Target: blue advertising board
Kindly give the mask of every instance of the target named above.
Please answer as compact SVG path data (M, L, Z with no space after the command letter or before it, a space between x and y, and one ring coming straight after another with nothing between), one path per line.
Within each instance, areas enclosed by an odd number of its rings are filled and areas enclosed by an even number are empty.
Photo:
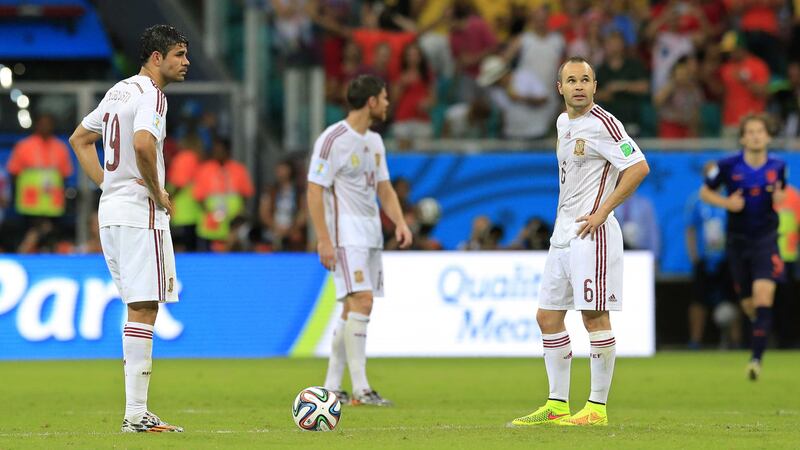
M485 154L409 154L389 155L388 162L392 178L403 177L410 181L412 202L427 197L437 198L442 208L442 218L432 234L446 249L456 249L459 243L469 238L472 220L479 215L487 215L492 222L501 224L505 230L504 245L511 242L529 218L538 217L553 225L555 218L558 196L557 160L553 153L489 153ZM661 246L657 263L661 273L688 274L691 269L685 246L685 210L689 198L697 193L702 182L702 167L706 162L724 157L733 153L717 151L676 152L648 152L644 148L651 171L637 192L652 202L657 217L661 238ZM789 167L800 167L800 153L773 152L772 154L786 160ZM800 178L795 171L789 170L789 181L796 186L800 186Z
M186 254L177 256L179 303L163 305L156 327L154 357L253 357L286 356L297 339L317 301L327 276L315 256L308 254L256 255L223 255ZM121 358L121 333L125 308L110 277L102 256L6 256L0 257L0 359L36 359Z

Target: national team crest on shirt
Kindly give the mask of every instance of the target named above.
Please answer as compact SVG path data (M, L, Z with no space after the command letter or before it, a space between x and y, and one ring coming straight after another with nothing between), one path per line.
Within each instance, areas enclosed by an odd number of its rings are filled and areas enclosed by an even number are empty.
M378 167L380 166L381 160L381 155L378 153L376 153L375 156L375 166Z
M357 168L360 164L360 160L357 154L353 153L351 156L351 164L353 168Z
M767 182L771 184L776 182L777 180L777 173L775 170L771 169L766 171L766 178Z
M575 156L579 156L581 157L585 156L585 151L584 149L585 145L585 141L582 139L577 139L575 145L575 147L573 153Z

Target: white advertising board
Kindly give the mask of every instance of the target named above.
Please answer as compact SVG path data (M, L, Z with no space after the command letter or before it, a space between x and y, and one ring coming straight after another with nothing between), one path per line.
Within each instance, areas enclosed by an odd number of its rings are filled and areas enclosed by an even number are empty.
M368 356L439 357L510 357L542 355L541 333L536 321L540 285L547 252L386 252L384 256L385 288L386 297L375 300L368 331L367 352ZM655 353L654 260L649 252L626 251L624 256L623 311L610 313L619 356L649 356ZM566 325L571 337L573 352L576 356L588 356L589 340L578 311L569 311L567 315ZM337 308L332 315L327 329L316 350L317 356L329 355L332 324L341 311Z

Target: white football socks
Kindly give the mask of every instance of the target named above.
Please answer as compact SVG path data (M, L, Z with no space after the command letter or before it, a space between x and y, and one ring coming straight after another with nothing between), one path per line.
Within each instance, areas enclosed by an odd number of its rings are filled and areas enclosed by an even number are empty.
M124 327L123 334L123 347L125 382L126 402L125 418L138 422L147 410L147 402L148 390L152 366L152 344L154 325L132 322L127 322Z
M352 381L354 394L371 390L367 379L366 370L366 346L367 328L369 320L369 316L355 312L349 312L345 327L344 339L349 370Z
M544 350L544 359L550 387L549 398L569 402L570 376L572 357L572 353L571 342L567 331L554 334L543 334L542 338Z
M616 348L614 334L612 330L603 330L589 333L590 343L591 393L589 397L589 402L606 404L614 371Z
M324 386L327 390L341 390L341 385L344 372L347 362L345 343L345 327L346 321L339 317L334 328L332 343L331 353L329 357L329 364Z

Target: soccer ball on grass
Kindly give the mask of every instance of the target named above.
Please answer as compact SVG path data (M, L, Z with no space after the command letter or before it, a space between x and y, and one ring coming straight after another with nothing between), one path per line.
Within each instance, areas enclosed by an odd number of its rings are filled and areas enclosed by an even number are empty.
M292 409L292 415L295 422L300 429L307 431L331 431L336 427L339 421L341 413L341 406L337 396L333 393L322 387L309 387L302 390L295 398Z

